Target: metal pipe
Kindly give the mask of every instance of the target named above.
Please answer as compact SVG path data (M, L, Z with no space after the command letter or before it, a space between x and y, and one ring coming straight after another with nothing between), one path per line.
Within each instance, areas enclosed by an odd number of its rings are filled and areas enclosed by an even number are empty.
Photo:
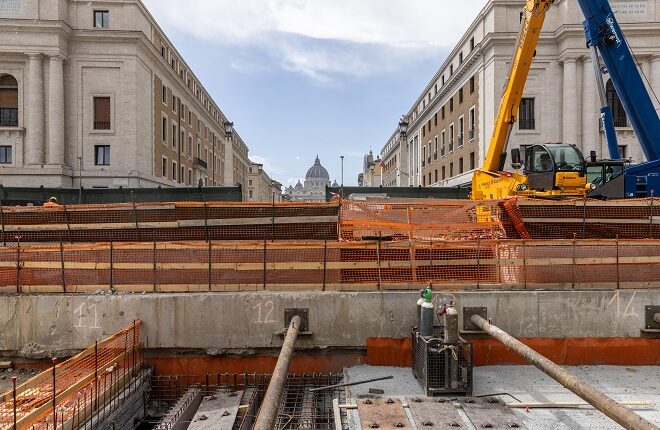
M551 377L626 429L633 430L658 430L658 427L589 385L577 377L519 341L496 326L491 324L480 316L475 314L471 318L472 322L493 337L500 341L509 349L516 353Z
M301 324L301 317L297 315L292 318L283 343L282 348L280 353L261 407L253 430L273 430L276 422L277 413L287 377L287 373L294 350L295 343L298 335Z

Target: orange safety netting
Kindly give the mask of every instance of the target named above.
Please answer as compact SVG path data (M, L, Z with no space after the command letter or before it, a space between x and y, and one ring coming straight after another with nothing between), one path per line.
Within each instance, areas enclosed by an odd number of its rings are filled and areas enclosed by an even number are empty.
M140 338L141 324L139 320L133 324L106 339L91 346L77 355L45 371L16 387L16 398L12 390L0 395L0 430L14 429L14 407L16 415L16 428L40 430L58 427L67 424L79 424L95 411L104 406L105 401L111 398L114 393L129 382L130 378L139 371L141 360Z
M387 289L416 289L431 281L438 289L502 287L506 288L609 287L624 285L643 288L653 286L660 277L660 240L592 240L584 239L543 241L535 240L482 240L460 241L266 242L187 242L129 243L0 248L0 293L91 292L110 289L139 292L238 291L271 290L330 290L357 291Z

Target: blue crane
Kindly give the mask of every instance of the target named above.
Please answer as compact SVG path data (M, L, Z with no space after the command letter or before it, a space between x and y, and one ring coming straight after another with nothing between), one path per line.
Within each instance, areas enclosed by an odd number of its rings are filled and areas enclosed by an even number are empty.
M634 57L617 21L608 0L577 0L585 17L584 28L587 44L592 57L601 104L601 120L611 160L595 161L595 155L588 167L588 178L595 189L588 195L603 198L634 198L660 195L660 120L636 64ZM599 54L605 65L608 74L639 141L647 161L637 165L632 166L620 159L611 109L608 105L602 76L605 71L600 68Z

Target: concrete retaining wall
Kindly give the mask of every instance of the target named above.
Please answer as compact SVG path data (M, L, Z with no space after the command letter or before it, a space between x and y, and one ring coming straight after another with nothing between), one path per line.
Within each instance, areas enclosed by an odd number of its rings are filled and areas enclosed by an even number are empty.
M353 349L364 348L368 338L405 338L415 323L417 291L376 293L300 292L153 294L0 296L0 348L4 355L18 355L31 358L43 358L53 354L62 355L81 349L129 325L135 318L143 321L143 341L149 349L196 351L213 355L279 348L283 339L275 333L284 327L284 312L286 308L309 308L309 329L314 335L299 337L298 346L310 348L332 347ZM449 296L456 300L462 323L462 306L487 306L490 319L516 337L638 337L644 325L644 306L660 304L660 289L650 290L566 291L540 291L508 292L504 291L456 292Z

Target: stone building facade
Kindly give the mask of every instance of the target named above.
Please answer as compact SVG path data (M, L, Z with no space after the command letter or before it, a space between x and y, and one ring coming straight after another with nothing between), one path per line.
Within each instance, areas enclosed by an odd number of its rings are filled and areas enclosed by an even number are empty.
M282 201L282 184L277 181L270 178L270 177L263 168L263 164L255 163L250 163L247 174L247 201L254 202L273 202L277 203Z
M86 187L213 186L241 184L247 194L248 148L228 120L140 0L91 1L65 0L8 0L0 3L0 183L6 186Z
M519 31L523 2L508 0L490 0L477 16L409 110L404 115L409 126L403 140L398 126L380 151L384 166L383 184L387 186L460 186L470 184L473 170L481 165L487 151L499 103ZM585 45L582 14L576 1L558 0L549 8L524 92L518 119L512 131L509 148L527 144L554 142L574 143L587 155L594 150L599 158L610 158L599 122L599 101L591 59ZM611 0L612 6L651 89L660 95L660 0ZM612 86L606 78L608 97L615 113L616 130L622 156L637 162L643 161L643 154ZM443 156L443 130L446 137Z

